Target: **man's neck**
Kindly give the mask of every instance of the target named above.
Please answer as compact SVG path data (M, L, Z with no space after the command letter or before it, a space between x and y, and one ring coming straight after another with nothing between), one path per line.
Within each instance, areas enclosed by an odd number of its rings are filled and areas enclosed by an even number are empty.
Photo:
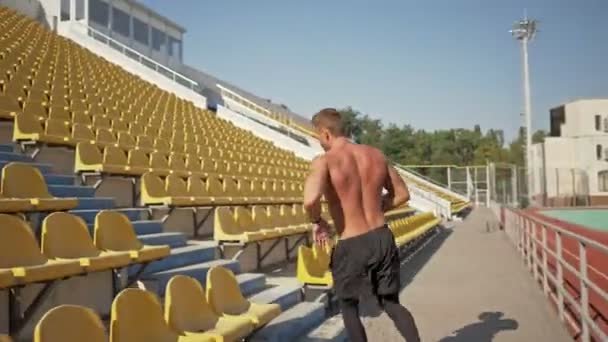
M342 148L343 147L349 143L348 139L345 137L336 137L333 142L330 149L328 151Z

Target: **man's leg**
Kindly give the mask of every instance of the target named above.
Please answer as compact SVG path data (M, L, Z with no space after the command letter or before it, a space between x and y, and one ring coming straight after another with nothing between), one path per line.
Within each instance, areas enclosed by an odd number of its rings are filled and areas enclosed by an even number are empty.
M367 338L364 327L360 319L359 314L359 299L340 299L340 306L343 317L345 328L350 341L355 342L367 342Z
M388 295L380 295L379 297L380 303L385 311L394 323L396 327L403 337L408 342L419 342L420 340L418 329L417 329L414 318L408 309L403 306L399 303L398 293Z

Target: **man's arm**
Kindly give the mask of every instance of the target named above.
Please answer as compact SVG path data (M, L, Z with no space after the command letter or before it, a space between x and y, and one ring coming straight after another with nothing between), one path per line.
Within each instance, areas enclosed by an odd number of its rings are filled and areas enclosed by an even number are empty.
M318 222L321 218L321 208L320 201L322 196L325 192L329 178L329 173L327 163L325 156L319 156L312 161L311 168L311 173L306 180L304 190L304 201L303 205L307 212L311 222Z
M404 181L395 168L387 162L387 177L385 181L385 188L388 192L383 196L383 200L382 204L384 212L386 212L394 208L398 207L407 202L410 198L409 191Z

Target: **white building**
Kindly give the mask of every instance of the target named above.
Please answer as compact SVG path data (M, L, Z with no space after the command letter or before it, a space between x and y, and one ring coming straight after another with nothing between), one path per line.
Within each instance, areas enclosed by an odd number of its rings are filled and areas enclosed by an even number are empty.
M608 205L608 99L581 99L561 105L550 110L550 136L546 138L544 143L534 145L532 153L533 193L535 200L538 204L554 205L572 205L575 201L592 205Z

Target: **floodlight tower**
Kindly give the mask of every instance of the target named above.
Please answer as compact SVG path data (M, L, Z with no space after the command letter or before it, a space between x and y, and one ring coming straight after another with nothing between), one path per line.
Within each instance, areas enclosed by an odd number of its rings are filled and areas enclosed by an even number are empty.
M525 120L526 142L525 146L526 154L525 163L527 179L527 195L529 204L532 204L532 179L533 174L531 169L532 149L531 151L532 139L531 116L531 104L530 85L529 72L528 49L528 44L534 37L537 30L537 21L533 19L528 19L525 14L524 19L517 21L513 24L513 29L509 31L515 39L521 41L522 51L523 75L524 114Z

